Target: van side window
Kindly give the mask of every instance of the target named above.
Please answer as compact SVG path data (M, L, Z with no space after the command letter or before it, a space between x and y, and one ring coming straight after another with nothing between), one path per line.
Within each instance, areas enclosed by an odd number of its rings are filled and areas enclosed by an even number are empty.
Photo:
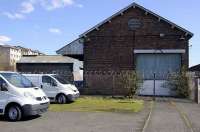
M53 86L57 86L57 82L56 84L55 80L48 76L43 76L42 78L42 82L45 83L49 84Z
M48 76L42 76L42 82L45 83L51 84L51 78Z

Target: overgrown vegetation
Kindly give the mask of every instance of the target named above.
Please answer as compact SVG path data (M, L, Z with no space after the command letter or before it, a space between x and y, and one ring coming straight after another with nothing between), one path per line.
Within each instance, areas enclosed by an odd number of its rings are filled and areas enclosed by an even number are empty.
M185 67L184 66L181 70L181 72L177 73L171 73L168 78L166 85L167 88L168 86L171 90L176 92L177 96L183 98L187 98L189 95L189 91L190 93L189 89L188 78L186 74L187 71Z
M98 97L92 97L86 96L88 97L82 97L70 104L66 104L62 105L58 104L51 104L49 110L55 112L64 112L68 111L75 112L127 112L138 112L142 110L144 102L140 100L126 99L117 99Z
M120 80L119 78L120 82L120 85L126 89L128 90L128 94L127 97L132 98L133 98L136 93L137 93L139 89L141 84L142 84L142 80L137 74L135 71L123 71L125 72L121 72L120 75Z

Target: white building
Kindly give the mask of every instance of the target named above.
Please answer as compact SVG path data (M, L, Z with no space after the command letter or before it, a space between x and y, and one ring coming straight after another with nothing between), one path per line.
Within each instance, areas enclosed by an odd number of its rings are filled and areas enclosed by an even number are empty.
M25 56L27 56L32 55L30 56L35 55L46 55L37 50L34 50L20 46L15 46L16 48L20 48L21 50L21 54Z

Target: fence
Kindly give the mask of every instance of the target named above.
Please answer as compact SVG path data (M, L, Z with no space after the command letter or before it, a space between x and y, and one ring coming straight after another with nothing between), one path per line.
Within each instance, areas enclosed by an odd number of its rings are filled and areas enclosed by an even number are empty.
M186 90L189 91L189 98L193 100L197 100L197 85L196 78L195 74L189 73L187 73L188 79L188 84L185 80L185 78L180 78L180 72L178 73L173 72L173 73L164 74L164 77L160 77L163 75L159 73L159 77L155 72L154 74L154 78L147 79L141 74L136 74L134 78L131 78L130 73L131 73L135 72L133 71L127 70L129 71L90 71L84 72L84 88L83 93L85 94L106 95L129 95L131 90L135 90L135 87L137 87L137 93L144 95L140 93L145 93L147 95L168 96L177 96L176 92L179 90L184 90L180 92L184 93ZM177 82L179 86L179 89L173 89L175 88L173 87L177 85ZM175 76L175 78L170 78L171 76ZM177 81L177 77L179 78L178 82ZM127 75L129 75L128 77L127 79ZM171 84L171 86L169 85L167 84ZM188 86L189 84L189 88L188 90ZM155 94L154 92L155 89Z
M198 103L200 103L200 72L188 72L187 77L188 75L189 89L190 93L189 95L189 99L190 99Z
M199 77L197 82L198 84L197 83L198 90L198 97L197 102L199 105L200 101L200 79Z
M130 83L136 82L131 80L131 76L134 76L134 71L127 70L125 71L88 71L84 73L84 87L85 85L84 93L86 94L105 95L129 95L131 88L133 88L128 85L135 85Z

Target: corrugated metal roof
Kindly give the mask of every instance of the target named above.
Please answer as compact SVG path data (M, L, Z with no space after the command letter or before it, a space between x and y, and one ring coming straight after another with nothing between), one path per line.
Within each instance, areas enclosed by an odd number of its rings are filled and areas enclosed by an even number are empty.
M53 55L45 55L41 56L24 56L16 63L73 63L79 61L70 57L65 56Z
M63 54L72 55L83 55L83 43L80 42L80 38L77 39L66 45L60 49L55 52L58 54L60 54L65 55Z
M189 68L189 71L196 71L200 72L200 64L193 66Z

